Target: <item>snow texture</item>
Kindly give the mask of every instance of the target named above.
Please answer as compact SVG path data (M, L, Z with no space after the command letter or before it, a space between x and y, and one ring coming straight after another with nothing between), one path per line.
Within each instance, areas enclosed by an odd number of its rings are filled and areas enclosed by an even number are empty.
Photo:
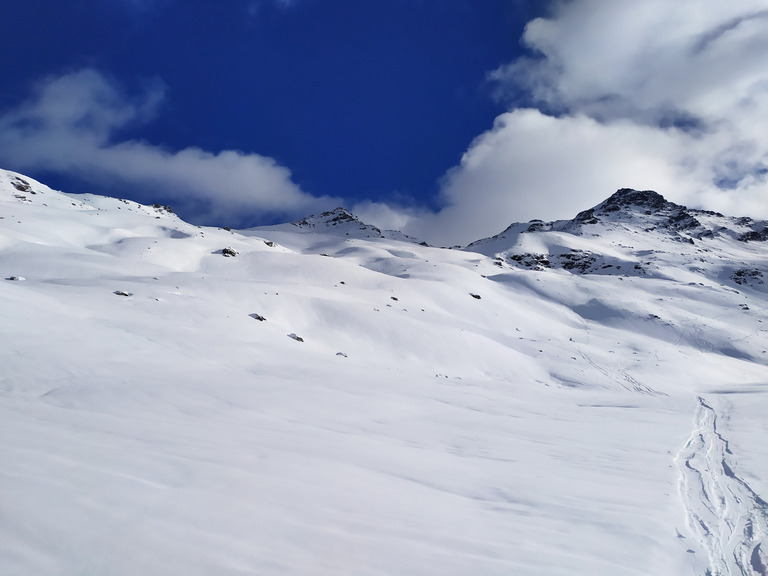
M655 193L623 190L569 221L520 223L462 250L432 248L394 232L382 232L341 209L285 225L245 230L202 228L183 222L167 207L57 191L19 173L0 173L0 575L271 574L611 575L767 576L768 420L767 224L678 206Z

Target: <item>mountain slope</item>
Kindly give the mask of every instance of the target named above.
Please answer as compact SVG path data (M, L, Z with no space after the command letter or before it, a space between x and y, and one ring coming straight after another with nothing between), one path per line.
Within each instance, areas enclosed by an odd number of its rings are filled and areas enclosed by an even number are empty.
M736 549L758 575L765 561L767 470L764 445L768 343L764 285L751 272L740 285L733 274L741 268L765 273L764 242L739 242L738 234L761 233L760 223L736 224L723 216L694 214L703 227L720 223L712 238L687 226L663 230L643 212L598 208L588 219L516 229L463 250L440 250L379 233L340 210L292 225L238 231L195 227L164 209L103 197L64 195L21 175L0 171L0 366L0 552L4 574L110 573L117 574L697 574L727 566ZM600 256L608 267L569 268L552 256L577 249ZM717 494L699 490L696 477L737 494L720 514ZM734 518L750 518L751 533L726 530ZM722 460L703 457L724 439L728 450ZM514 257L525 253L551 261L528 267ZM713 539L696 527L700 518L725 536Z
M702 274L714 282L727 282L754 287L763 285L763 274L766 264L766 244L768 229L766 222L724 216L714 212L694 210L669 202L656 192L622 189L596 207L578 214L573 220L550 222L535 221L525 224L514 224L499 235L470 244L467 249L496 257L498 262L526 268L559 268L581 273L668 278L680 268L695 274Z

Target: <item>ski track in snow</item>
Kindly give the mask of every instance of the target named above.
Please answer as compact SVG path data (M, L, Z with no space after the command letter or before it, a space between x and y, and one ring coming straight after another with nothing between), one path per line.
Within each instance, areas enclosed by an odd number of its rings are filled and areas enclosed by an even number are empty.
M616 371L620 378L618 378L608 370L595 361L583 350L579 350L579 354L589 365L609 379L615 382L626 390L654 396L666 396L666 394L640 382L629 374L623 369L617 369Z
M698 397L695 419L695 427L689 440L677 455L676 462L680 472L679 490L685 508L688 527L708 556L709 567L704 574L708 576L768 576L768 503L753 491L747 482L737 475L732 464L733 456L727 441L717 429L717 412L703 398Z

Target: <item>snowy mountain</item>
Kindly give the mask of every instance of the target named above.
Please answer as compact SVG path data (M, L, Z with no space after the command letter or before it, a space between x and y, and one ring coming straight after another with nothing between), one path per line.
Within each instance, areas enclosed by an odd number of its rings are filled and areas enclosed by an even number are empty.
M768 573L768 420L768 259L766 223L677 207L654 192L621 191L570 221L520 223L462 250L437 249L367 225L342 208L286 225L238 231L190 226L166 208L110 198L63 194L20 174L0 171L0 456L0 574L303 574L748 575Z
M387 230L383 231L377 227L363 222L343 207L339 207L331 211L325 212L319 215L311 215L291 224L300 230L329 233L357 238L382 238L414 242L419 242L415 239L396 230ZM283 225L277 228L284 228Z
M690 209L667 201L656 192L622 189L594 208L581 212L572 220L546 223L538 220L523 224L513 224L499 235L470 244L467 249L495 257L498 267L507 264L521 268L540 270L545 268L564 269L575 273L670 278L686 271L694 275L703 275L710 281L757 287L763 284L763 272L766 268L768 223L747 218L727 217L715 212Z

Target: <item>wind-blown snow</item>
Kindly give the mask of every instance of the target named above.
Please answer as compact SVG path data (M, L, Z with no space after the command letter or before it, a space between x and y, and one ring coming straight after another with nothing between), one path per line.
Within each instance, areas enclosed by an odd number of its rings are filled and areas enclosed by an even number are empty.
M13 172L0 172L0 462L0 574L107 574L524 574L529 575L766 574L768 470L765 445L768 377L767 249L761 223L709 213L690 213L650 196L620 195L569 222L520 224L464 250L437 249L369 227L342 210L291 225L241 231L193 227L165 209L104 197L67 195Z

